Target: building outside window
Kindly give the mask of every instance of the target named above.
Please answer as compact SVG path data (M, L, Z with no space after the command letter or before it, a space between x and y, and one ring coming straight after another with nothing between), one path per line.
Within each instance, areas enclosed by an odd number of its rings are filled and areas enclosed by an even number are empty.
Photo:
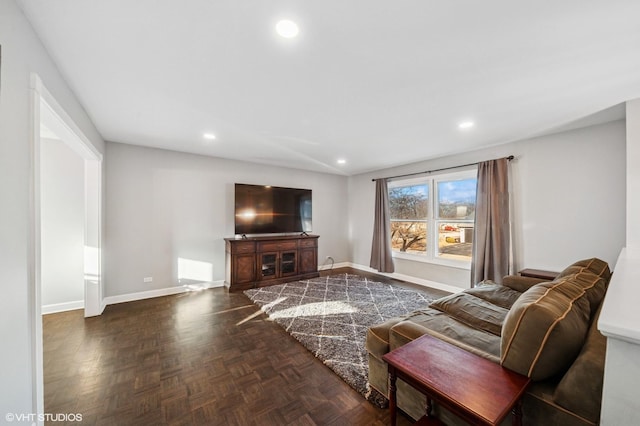
M388 183L391 224L391 243L394 256L429 262L466 267L470 266L476 201L476 170L471 170L443 175L394 180Z

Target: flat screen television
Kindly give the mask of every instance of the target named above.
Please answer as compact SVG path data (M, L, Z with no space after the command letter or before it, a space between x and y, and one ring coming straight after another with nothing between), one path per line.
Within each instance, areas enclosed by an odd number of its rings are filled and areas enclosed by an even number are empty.
M311 232L312 224L312 191L308 189L302 189L235 183L235 234L239 235L254 234L305 233Z

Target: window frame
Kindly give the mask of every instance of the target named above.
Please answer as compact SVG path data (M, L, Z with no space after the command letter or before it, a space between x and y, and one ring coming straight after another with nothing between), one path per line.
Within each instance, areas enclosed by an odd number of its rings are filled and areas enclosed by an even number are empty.
M439 248L438 243L439 233L438 224L444 222L469 223L473 224L475 219L451 219L453 220L442 219L438 217L438 182L449 181L473 179L477 179L477 167L461 171L426 175L417 177L392 179L388 183L388 189L399 187L415 185L427 185L429 193L428 208L427 218L423 219L427 224L426 253L422 254L400 252L392 249L392 255L394 258L405 259L425 263L441 265L470 270L471 266L471 259L467 260L453 259L442 257L439 253Z

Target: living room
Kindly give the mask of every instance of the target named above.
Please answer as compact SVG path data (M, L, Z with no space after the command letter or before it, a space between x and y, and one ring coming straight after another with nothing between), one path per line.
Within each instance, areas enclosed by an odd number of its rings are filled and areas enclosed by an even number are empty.
M2 208L3 286L3 338L8 349L1 354L3 363L2 412L38 413L43 392L34 365L41 361L37 352L38 325L33 316L36 301L31 223L32 156L31 152L33 72L37 73L44 85L103 158L103 304L140 298L148 291L158 295L181 286L179 259L207 264L209 286L221 285L224 278L224 241L233 234L233 183L250 183L313 189L314 204L313 233L320 235L318 256L320 267L327 267L326 258L330 256L339 265L368 269L373 225L374 186L371 179L465 164L514 154L515 158L511 165L512 177L515 262L514 271L525 267L558 270L578 259L595 256L605 259L614 270L620 250L640 241L632 219L637 211L637 179L632 169L639 157L636 149L640 116L635 99L640 96L639 85L612 87L608 102L574 117L577 122L541 129L513 140L426 159L419 157L392 167L380 167L353 174L312 171L105 141L18 5L12 1L3 1L0 7L0 44L2 48L0 103L3 179L0 185L6 204ZM424 284L435 283L451 290L469 287L469 269L396 259L396 277Z

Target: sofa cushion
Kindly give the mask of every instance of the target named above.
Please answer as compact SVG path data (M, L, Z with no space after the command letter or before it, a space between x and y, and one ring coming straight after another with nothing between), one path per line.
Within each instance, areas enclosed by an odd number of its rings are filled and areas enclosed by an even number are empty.
M590 272L585 271L580 273L557 278L551 282L537 284L522 294L512 307L506 317L503 327L501 339L501 364L505 367L536 380L548 378L565 370L577 356L583 344L590 321L590 305L587 295L587 291L601 284L602 278Z
M431 303L430 307L441 311L447 314L451 317L471 327L491 333L498 336L501 334L502 325L509 310L499 306L465 291L441 298Z
M595 423L599 421L600 417L606 349L606 339L597 328L597 321L600 311L597 311L590 328L584 345L578 357L567 371L556 388L553 397L555 403Z
M445 313L431 308L414 312L406 317L404 321L398 323L391 328L389 335L390 350L393 350L424 334L429 334L461 347L480 356L490 359L496 363L500 363L500 337L495 335L466 325L452 318Z
M489 281L480 282L476 287L463 291L466 293L487 301L493 304L506 309L510 309L513 304L518 299L522 292L518 291L506 286L500 284L496 284Z
M609 281L612 273L611 272L607 262L604 261L597 258L591 258L578 261L569 266L562 271L557 277L562 277L568 275L574 274L585 270L591 272L600 277L604 280L606 285Z
M547 282L550 280L532 277L528 277L516 275L508 275L504 277L503 276L502 285L510 288L521 293L523 293L535 285L543 282Z
M576 274L587 271L593 273L602 278L602 281L588 289L587 294L591 310L591 315L593 316L603 300L607 285L611 276L611 272L607 263L597 258L592 258L576 262L563 270L558 276L558 278Z

